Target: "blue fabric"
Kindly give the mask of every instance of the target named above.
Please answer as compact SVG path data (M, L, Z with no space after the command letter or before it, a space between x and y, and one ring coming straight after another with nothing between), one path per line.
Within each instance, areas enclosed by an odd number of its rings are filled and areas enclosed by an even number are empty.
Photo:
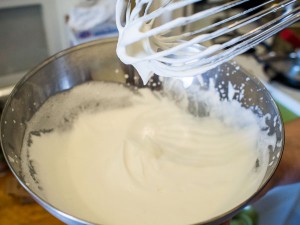
M258 213L259 217L259 225L300 225L300 183L296 183L298 184L289 185L275 188L267 193L264 197L254 204L253 206Z

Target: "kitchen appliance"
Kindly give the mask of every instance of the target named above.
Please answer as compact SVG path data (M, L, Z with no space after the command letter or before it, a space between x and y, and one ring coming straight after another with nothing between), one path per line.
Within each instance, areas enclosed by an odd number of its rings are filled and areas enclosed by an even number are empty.
M57 54L40 64L29 73L16 85L5 106L1 120L1 138L3 151L10 168L23 187L32 195L35 200L56 217L68 224L87 224L87 221L83 221L75 215L69 215L51 205L36 191L34 183L29 185L25 183L23 174L20 163L22 160L20 152L26 127L26 123L45 101L51 96L69 89L85 82L95 80L114 82L137 88L149 88L152 90L163 90L167 86L174 97L181 98L175 93L179 93L177 88L183 87L177 85L173 78L168 78L158 82L158 77L153 77L146 87L136 75L135 70L131 67L126 66L119 61L115 53L116 45L116 39L107 39L84 44L64 51ZM274 134L276 138L277 143L272 150L265 149L269 155L269 164L264 178L260 186L259 190L246 200L227 212L201 224L217 224L231 217L244 207L264 186L272 176L280 160L282 154L284 142L284 134L282 122L278 109L272 98L257 78L248 75L234 63L228 63L197 77L186 80L191 82L201 89L206 89L213 84L217 88L224 85L228 87L229 80L236 88L244 86L243 99L239 95L233 93L232 97L240 101L244 107L253 109L254 113L261 115L269 114L266 124L269 130L269 134ZM191 103L188 109L191 113L195 113L201 115L201 106ZM229 94L220 91L220 97L225 100L229 98ZM35 174L35 169L33 166L30 171ZM259 166L257 162L254 165ZM200 84L199 80L203 80Z
M293 26L288 29L283 30L280 34L275 36L273 41L265 50L265 54L263 55L261 54L257 56L258 61L264 64L264 69L271 81L276 81L296 89L300 89L300 50L299 52L300 45L300 41L299 30L297 34L296 31L295 26Z
M65 46L62 36L63 36L60 25L62 24L59 9L57 5L57 1L39 0L1 0L0 3L0 99L2 105L4 100L2 98L7 96L11 90L13 85L31 68L43 60L64 48Z

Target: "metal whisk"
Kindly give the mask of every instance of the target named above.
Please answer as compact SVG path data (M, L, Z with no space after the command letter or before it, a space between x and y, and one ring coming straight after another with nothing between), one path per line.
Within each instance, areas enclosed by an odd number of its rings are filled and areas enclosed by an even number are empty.
M170 13L194 3L201 3L201 0L172 0L162 1L161 7L157 8L152 7L155 0L136 0L134 3L130 0L118 0L116 16L117 24L120 34L118 47L122 54L118 54L122 61L128 64L139 65L145 65L143 62L151 63L151 67L154 73L164 76L193 76L215 67L223 63L248 50L259 43L269 38L276 33L296 22L300 16L300 0L285 0L281 1L271 0L260 1L250 0L216 1L222 3L212 6L188 16L173 19L163 24L157 23L157 20L166 13ZM200 26L195 26L200 24L216 17L216 15L224 15L222 20L214 21L208 25ZM219 39L230 34L232 38L223 42L217 44L213 44L215 40ZM178 27L182 27L182 33L175 35L171 32ZM250 8L245 8L244 4L253 3ZM141 51L137 55L134 49L138 49ZM237 30L244 30L242 34ZM190 29L183 29L188 26ZM125 53L127 57L123 57Z

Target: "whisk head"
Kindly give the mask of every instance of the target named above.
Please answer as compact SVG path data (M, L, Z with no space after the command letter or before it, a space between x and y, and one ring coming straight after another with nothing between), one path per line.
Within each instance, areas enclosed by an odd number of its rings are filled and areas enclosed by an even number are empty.
M206 1L198 0L162 0L159 7L155 7L154 0L136 0L134 4L131 0L118 0L117 5L117 26L120 32L117 52L119 57L124 63L134 65L141 75L145 83L152 72L161 76L172 76L177 77L198 75L223 63L248 50L259 43L267 39L276 33L296 22L300 16L300 0L287 0L281 1L271 0L257 1L251 0L215 1L211 4L207 4ZM162 19L167 15L176 14L176 10L181 10L186 7L195 3L199 9L190 15L170 19L162 23ZM176 28L179 32L173 33Z

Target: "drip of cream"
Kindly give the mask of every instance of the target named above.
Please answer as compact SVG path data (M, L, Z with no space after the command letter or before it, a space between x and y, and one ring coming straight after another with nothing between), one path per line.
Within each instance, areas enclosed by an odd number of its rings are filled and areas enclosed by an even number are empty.
M166 97L155 95L147 89L142 89L135 95L128 89L118 84L96 83L79 86L66 93L50 98L29 122L22 152L22 167L26 183L48 202L62 211L96 224L121 225L125 224L136 225L178 225L199 223L232 209L252 195L259 187L266 171L268 159L267 146L274 145L274 140L268 136L266 131L261 131L259 119L249 110L243 109L236 101L218 102L218 93L210 92L214 103L209 107L210 117L195 117ZM75 109L69 99L73 99L80 104L88 102L93 98L87 109L76 113L67 112L73 116L71 125L62 126L62 122L70 121L61 113L56 110L58 104L64 104L68 110ZM47 126L44 130L50 130L38 136L32 135L31 131ZM92 103L98 98L100 104ZM244 118L242 123L235 119ZM33 167L37 174L32 174ZM48 122L49 117L55 119Z

